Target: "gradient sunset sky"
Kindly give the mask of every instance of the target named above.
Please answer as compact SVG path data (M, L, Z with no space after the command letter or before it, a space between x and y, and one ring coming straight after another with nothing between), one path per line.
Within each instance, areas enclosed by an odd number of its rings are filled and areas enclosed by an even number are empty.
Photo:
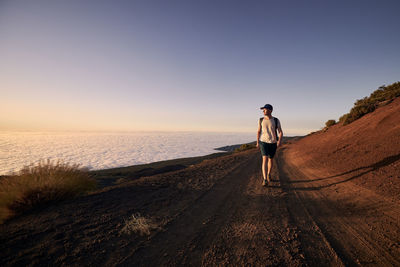
M368 95L382 85L387 85L400 80L400 1L298 1L170 1L166 0L120 1L91 1L87 0L43 1L0 1L0 130L48 130L163 131L211 131L256 132L258 118L262 116L260 107L267 103L274 105L273 115L281 120L285 135L302 135L321 128L328 119L337 119L351 108L356 100Z

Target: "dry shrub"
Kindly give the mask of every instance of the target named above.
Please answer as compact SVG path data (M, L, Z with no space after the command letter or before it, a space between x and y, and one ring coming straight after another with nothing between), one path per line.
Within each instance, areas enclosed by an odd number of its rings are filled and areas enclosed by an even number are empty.
M48 203L62 200L79 195L96 187L96 181L90 177L86 169L79 168L78 164L71 165L60 161L54 162L48 161L42 161L37 165L26 166L17 173L13 175L5 177L0 180L0 222L14 215L22 212Z
M139 214L135 214L131 215L126 221L125 219L125 224L121 231L121 233L128 234L137 233L141 235L149 235L151 231L151 230L160 228L155 224L151 221L151 220L144 217Z

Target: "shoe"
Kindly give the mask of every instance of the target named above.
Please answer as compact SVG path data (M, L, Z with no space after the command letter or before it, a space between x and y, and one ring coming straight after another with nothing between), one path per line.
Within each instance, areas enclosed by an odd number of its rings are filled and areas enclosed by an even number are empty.
M267 186L268 185L268 181L265 179L263 179L263 183L262 184L263 186Z

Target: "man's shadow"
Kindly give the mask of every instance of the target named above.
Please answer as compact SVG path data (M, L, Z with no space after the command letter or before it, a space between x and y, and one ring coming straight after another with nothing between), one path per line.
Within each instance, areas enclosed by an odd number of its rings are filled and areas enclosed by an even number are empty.
M305 188L307 187L301 188L296 188L296 190L302 190L306 191L317 190L339 184L347 182L355 179L367 173L378 170L383 167L387 166L399 160L400 160L400 154L399 154L387 157L380 161L368 166L361 167L348 171L335 175L326 177L313 179L309 180L294 180L284 181L289 184L294 183L306 183L325 180L333 178L338 177L352 173L362 170L364 170L364 171L351 177L344 180L339 181L320 186Z

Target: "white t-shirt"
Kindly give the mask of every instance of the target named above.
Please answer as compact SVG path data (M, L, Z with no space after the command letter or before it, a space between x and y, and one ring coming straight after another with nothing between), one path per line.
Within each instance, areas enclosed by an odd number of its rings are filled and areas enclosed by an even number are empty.
M277 138L276 134L275 127L277 127L276 129L278 129L280 127L280 123L279 119L277 120L278 124L277 126L275 125L275 121L273 116L271 119L269 119L264 117L261 124L261 130L260 141L268 143L277 143ZM260 118L258 122L258 127L260 127Z

